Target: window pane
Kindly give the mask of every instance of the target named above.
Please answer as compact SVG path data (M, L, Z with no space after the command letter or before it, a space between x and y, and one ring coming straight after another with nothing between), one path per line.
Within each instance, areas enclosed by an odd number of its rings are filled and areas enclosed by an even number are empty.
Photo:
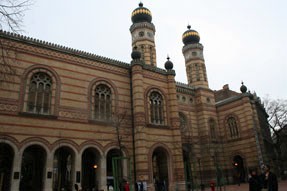
M151 123L158 124L164 124L164 117L163 110L162 97L159 93L155 92L152 92L150 95L150 115Z
M104 120L109 120L111 117L112 110L111 112L112 105L111 96L111 91L109 87L105 85L101 84L97 86L96 85L95 92L95 113L94 117L95 119Z
M28 95L27 110L29 112L44 114L48 114L50 109L51 99L52 92L51 91L52 81L50 77L45 73L41 72L37 73L35 73L32 77L30 83L29 91Z

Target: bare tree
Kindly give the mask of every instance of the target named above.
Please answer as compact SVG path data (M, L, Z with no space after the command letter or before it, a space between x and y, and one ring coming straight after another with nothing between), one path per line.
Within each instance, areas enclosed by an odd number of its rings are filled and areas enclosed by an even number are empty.
M116 131L117 141L119 148L121 154L122 152L123 147L124 149L124 145L122 143L123 139L126 138L127 138L129 132L125 132L128 130L120 127L125 123L127 112L127 110L123 110L125 111L118 111L113 113L112 118L112 124Z
M0 30L3 31L3 30L19 34L22 30L22 25L23 21L24 13L32 3L32 0L0 0ZM0 83L9 79L13 78L14 75L15 77L16 71L14 67L13 68L13 63L15 63L15 59L11 59L12 50L15 48L12 43L8 43L3 40L1 37L0 42Z
M264 99L263 103L267 113L269 116L268 120L269 124L269 127L271 131L271 134L273 138L273 145L275 149L276 152L277 162L280 172L281 176L283 175L283 164L284 160L282 157L282 145L284 144L287 134L287 129L286 131L287 123L287 100L281 99L280 99L275 100L268 97Z

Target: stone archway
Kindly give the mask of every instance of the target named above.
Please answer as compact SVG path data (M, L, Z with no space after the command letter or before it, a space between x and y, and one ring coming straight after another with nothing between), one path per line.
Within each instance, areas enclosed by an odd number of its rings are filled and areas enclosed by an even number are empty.
M158 147L153 151L152 158L152 163L153 179L155 183L155 191L167 191L169 186L169 175L168 173L169 169L168 160L168 156L167 152L164 148Z
M62 146L55 151L53 165L53 191L61 191L63 190L68 191L72 191L73 189L73 176L75 168L74 166L75 160L75 154L72 149L66 146Z
M82 155L82 189L85 190L95 191L98 190L100 176L99 167L101 155L100 155L99 151L94 148L88 148L86 149L85 149Z
M186 185L186 189L187 191L194 190L194 184L192 168L191 163L191 145L189 144L183 144L182 147L183 156L184 168L184 172Z
M239 155L237 155L233 157L233 161L234 175L233 173L234 181L235 183L239 184L243 182L245 182L245 178L246 174L245 172L244 159Z
M14 153L13 148L9 145L5 143L0 143L0 190L3 191L9 191L11 186L12 168L14 157Z
M20 187L19 191L39 191L43 190L43 186L46 160L46 154L47 156L45 149L38 145L31 145L25 149L22 156L21 171Z

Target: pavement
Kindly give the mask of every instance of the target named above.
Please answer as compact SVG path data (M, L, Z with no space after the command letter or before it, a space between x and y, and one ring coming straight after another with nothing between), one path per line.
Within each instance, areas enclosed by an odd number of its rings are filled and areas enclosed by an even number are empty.
M240 186L236 185L230 185L224 187L226 188L222 187L221 191L249 191L249 184L247 183L243 183L245 184L240 184ZM277 184L279 185L279 190L277 191L287 191L287 181L281 181ZM211 190L210 188L206 188L205 191L209 191ZM220 189L218 188L216 188L215 191L220 191Z

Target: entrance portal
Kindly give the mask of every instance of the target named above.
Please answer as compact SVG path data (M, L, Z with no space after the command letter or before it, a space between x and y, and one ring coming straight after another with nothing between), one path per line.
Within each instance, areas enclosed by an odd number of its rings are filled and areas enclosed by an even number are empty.
M162 148L157 148L153 153L152 157L153 173L153 178L155 182L155 190L158 191L167 191L168 189L168 163L166 151Z
M245 182L245 170L243 158L239 155L237 155L233 157L234 174L234 181L238 184L242 183L240 182Z
M99 168L98 170L100 159L100 155L98 151L96 149L92 148L89 148L85 150L82 155L82 189L85 190L94 191L98 190L98 182L97 178L99 178L98 172Z
M21 170L20 191L39 191L43 190L43 185L44 169L46 161L46 154L45 150L41 147L37 145L33 145L25 149L22 158Z
M73 177L72 177L74 169L74 153L71 148L65 147L61 147L56 150L54 157L54 161L53 180L53 191L61 191L63 190L68 191L72 191L72 189Z
M11 146L7 144L3 143L0 143L0 190L3 191L8 191L10 190L11 182L12 166L14 158L14 152Z

